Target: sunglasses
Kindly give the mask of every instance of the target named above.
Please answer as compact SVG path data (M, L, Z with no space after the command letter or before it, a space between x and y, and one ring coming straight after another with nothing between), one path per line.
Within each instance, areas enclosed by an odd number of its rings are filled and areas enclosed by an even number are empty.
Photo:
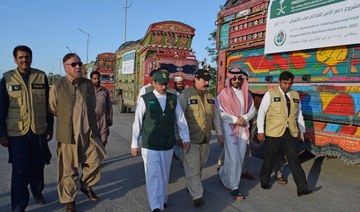
M232 80L237 81L235 80L241 81L243 79L241 75L237 77L235 76L231 78Z
M75 68L78 64L80 68L83 64L82 62L73 62L69 64L64 64L67 65L72 65L70 66Z
M167 86L169 84L167 83L160 83L156 81L155 82L156 84L160 86Z

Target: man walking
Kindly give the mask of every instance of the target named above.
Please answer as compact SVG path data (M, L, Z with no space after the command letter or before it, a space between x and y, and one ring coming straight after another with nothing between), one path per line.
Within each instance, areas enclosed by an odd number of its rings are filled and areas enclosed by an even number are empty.
M220 178L223 185L231 190L231 194L235 200L243 200L245 197L240 192L239 187L243 163L246 150L250 137L249 126L249 122L254 116L256 111L254 105L252 97L248 89L248 85L245 74L236 68L230 70L225 83L225 87L219 93L216 100L216 105L220 113L220 117L222 124L224 139L224 146L225 156L224 165L220 167L219 174Z
M106 153L103 145L100 140L96 121L95 112L96 101L95 97L94 88L90 80L83 78L81 69L82 63L79 56L73 53L70 53L64 56L63 61L66 76L59 80L50 91L50 109L57 118L57 133L56 137L58 142L57 154L58 160L58 165L57 186L60 202L66 204L66 211L75 211L75 198L78 191L77 184L79 180L78 168L80 163L82 170L82 174L80 178L80 190L92 201L100 200L91 188L101 179L101 172L100 163L104 158Z
M100 81L101 76L100 72L96 71L93 71L90 75L91 80L93 85L95 89L96 101L96 107L95 109L96 119L98 127L101 140L104 146L104 148L108 141L109 132L110 134L109 128L113 123L113 111L111 98L109 92L105 87L101 86Z
M194 86L185 89L179 96L179 101L183 110L189 127L190 137L190 142L191 146L190 151L186 152L183 151L183 162L188 190L193 198L194 204L196 207L200 207L205 203L203 197L204 190L201 181L201 176L202 168L208 159L209 153L209 144L211 136L211 132L214 113L214 106L215 102L211 93L207 90L211 76L209 71L202 69L198 69L194 74ZM221 130L220 123L214 125L218 135L221 134Z
M133 125L133 132L131 148L131 153L134 157L138 155L138 149L140 145L140 132L142 132L141 153L144 163L147 194L150 206L153 212L157 212L167 207L168 191L168 185L171 162L173 151L173 147L175 143L175 131L174 127L176 122L185 151L189 151L189 133L187 124L182 110L177 100L176 95L166 92L169 79L169 74L162 71L157 71L153 76L153 82L154 90L141 96L135 112L135 119Z
M17 68L4 73L0 85L0 141L1 145L8 148L9 152L9 161L12 165L11 188L11 203L12 211L25 211L29 201L29 196L28 185L30 184L31 191L35 199L38 204L46 204L46 200L42 194L44 187L44 170L45 164L49 164L51 155L47 142L50 141L53 135L53 115L48 112L48 104L49 87L48 80L44 72L37 69L31 68L32 58L32 50L27 46L16 46L13 51L14 60L17 65Z
M300 196L309 194L313 191L308 190L306 178L298 156L297 145L298 141L303 139L303 134L305 131L305 126L302 114L299 93L291 89L293 84L294 76L291 72L285 71L279 75L279 86L271 89L264 94L258 113L257 120L258 134L257 138L261 142L265 140L265 153L260 175L261 187L264 189L270 189L269 180L270 182L270 176L274 166L275 160L279 153L279 151L283 151L287 159L295 182L297 187L297 195Z

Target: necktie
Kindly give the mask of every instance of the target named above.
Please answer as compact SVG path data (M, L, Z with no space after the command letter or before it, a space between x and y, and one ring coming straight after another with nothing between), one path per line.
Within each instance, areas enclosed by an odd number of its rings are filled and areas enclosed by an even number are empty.
M288 116L289 118L290 110L290 100L288 96L285 94L287 93L284 94L286 101L286 103L288 111Z

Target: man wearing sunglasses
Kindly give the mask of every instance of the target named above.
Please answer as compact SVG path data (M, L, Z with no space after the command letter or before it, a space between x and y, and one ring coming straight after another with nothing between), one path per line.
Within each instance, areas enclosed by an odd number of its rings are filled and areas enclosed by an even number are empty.
M179 96L179 101L184 112L189 127L190 137L190 142L191 146L190 151L186 152L183 151L183 162L188 190L192 197L194 205L197 207L201 207L205 203L203 197L204 190L201 182L202 168L208 159L209 155L209 144L211 137L211 130L213 125L214 99L213 95L207 90L209 86L209 81L211 78L210 71L203 69L198 69L194 74L194 86L185 89ZM221 131L220 123L214 123L214 126L218 135Z
M66 73L66 77L61 78L50 91L50 98L49 102L50 108L53 113L57 118L57 133L56 137L58 142L57 154L58 162L57 186L60 202L66 204L66 211L75 211L75 198L78 191L77 184L80 179L80 190L93 202L100 200L91 188L101 179L101 174L100 163L106 154L104 147L100 140L95 114L96 101L94 88L91 81L82 77L82 63L79 56L73 53L68 53L63 59L64 69ZM79 172L78 174L79 163L82 169L82 174L79 180Z
M181 107L178 102L175 94L167 92L167 87L169 80L169 73L162 71L157 71L153 76L153 84L154 90L141 96L135 112L135 117L133 125L133 131L131 149L132 156L137 156L139 147L141 142L141 154L144 162L147 194L149 203L152 211L157 212L167 207L168 191L168 185L170 169L173 152L173 147L175 143L175 124L177 124L180 136L183 142L184 150L188 151L190 146L189 141L189 132L187 123ZM140 134L142 134L142 141L140 141Z
M231 190L231 194L235 200L241 201L246 198L240 192L239 187L243 163L247 147L250 137L249 126L249 122L254 116L256 112L253 100L248 88L248 84L245 76L242 71L236 68L232 68L229 72L229 74L225 82L225 87L218 93L216 100L216 110L219 114L215 117L221 118L222 127L224 138L224 148L225 156L224 165L220 167L219 174L222 184L227 188Z
M0 141L1 145L8 148L9 152L9 161L12 165L11 188L11 203L12 211L25 211L29 201L29 196L28 185L30 184L31 191L37 203L42 205L47 202L42 194L44 187L44 166L50 162L51 154L47 142L52 139L53 131L53 115L48 112L48 104L49 87L48 80L44 72L37 69L31 68L32 60L32 52L30 48L26 46L16 46L13 51L14 60L17 65L17 68L4 73L0 86Z

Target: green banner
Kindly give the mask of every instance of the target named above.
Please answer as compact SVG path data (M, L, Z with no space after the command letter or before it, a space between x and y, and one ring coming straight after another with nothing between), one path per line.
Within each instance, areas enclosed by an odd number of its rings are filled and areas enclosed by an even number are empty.
M229 23L226 23L222 25L220 29L220 49L224 49L228 48L229 32Z
M272 19L280 17L294 14L300 12L308 10L333 4L346 1L347 0L273 0L270 10L270 19Z

